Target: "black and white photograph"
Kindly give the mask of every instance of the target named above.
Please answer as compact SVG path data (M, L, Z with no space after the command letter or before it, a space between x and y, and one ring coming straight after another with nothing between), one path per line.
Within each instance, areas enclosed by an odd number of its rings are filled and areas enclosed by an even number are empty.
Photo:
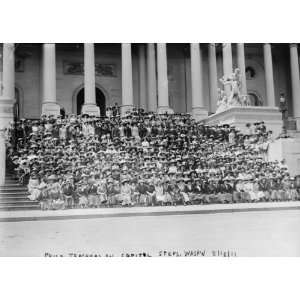
M299 256L300 160L300 90L298 44L272 43L113 43L42 43L3 43L1 47L1 188L0 217L2 234L0 256L130 256ZM23 61L22 73L15 67L21 57ZM272 237L266 242L265 235Z
M200 299L294 299L300 250L300 43L297 7L288 0L283 3L252 1L157 1L63 1L41 2L29 0L23 3L5 3L1 9L0 61L0 281L3 287L3 299L91 299Z

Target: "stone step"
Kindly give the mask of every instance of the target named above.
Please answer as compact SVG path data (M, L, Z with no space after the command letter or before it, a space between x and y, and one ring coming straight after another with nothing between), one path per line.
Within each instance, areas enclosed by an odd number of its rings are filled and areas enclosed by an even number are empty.
M0 189L0 193L18 192L27 193L28 191L28 189L23 187L17 187L13 188L7 187L1 187Z
M25 200L10 201L6 200L0 201L0 207L7 206L23 206L27 205L30 206L35 205L39 205L39 202L35 201L32 201L24 199Z
M12 183L6 183L0 187L6 187L4 186L11 187L20 187L21 185L21 187L23 186L18 183L19 182L16 182Z
M19 185L19 181L15 179L9 178L10 179L5 178L4 182L7 183L18 183Z
M21 196L25 197L29 195L30 194L26 191L0 191L0 199L3 198L13 196Z
M40 205L26 205L12 206L8 205L6 206L0 206L0 211L8 211L15 210L13 211L20 210L40 210Z
M23 199L28 199L27 196L29 195L20 194L18 195L11 195L1 196L0 194L0 201L6 199L16 199L14 200Z

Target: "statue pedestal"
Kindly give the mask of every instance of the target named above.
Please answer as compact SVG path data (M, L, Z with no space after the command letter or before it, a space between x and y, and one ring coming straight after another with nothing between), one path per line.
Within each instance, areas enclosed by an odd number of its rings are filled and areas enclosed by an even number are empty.
M289 138L286 138L278 139L271 143L270 144L268 150L268 161L274 161L276 160L280 162L281 160L285 159L288 169L289 173L293 176L300 175L300 138L298 137L293 137Z
M157 113L160 114L164 114L169 113L167 114L172 114L174 113L173 109L172 109L169 107L158 107L157 109Z
M224 111L217 113L213 114L205 119L205 124L210 125L228 124L236 127L243 133L246 129L246 124L250 122L252 124L263 120L268 130L273 130L273 136L276 137L282 132L282 128L283 124L282 119L282 115L277 107L267 107L245 106L240 106L238 107L231 107Z
M207 118L208 116L208 111L203 108L192 108L192 110L191 114L193 118L197 121L200 121Z
M60 106L56 103L51 102L47 103L47 102L42 104L42 115L46 115L47 116L51 115L56 116L60 115Z
M97 105L93 104L84 104L82 107L81 115L82 114L86 114L90 116L93 116L100 117L100 109Z

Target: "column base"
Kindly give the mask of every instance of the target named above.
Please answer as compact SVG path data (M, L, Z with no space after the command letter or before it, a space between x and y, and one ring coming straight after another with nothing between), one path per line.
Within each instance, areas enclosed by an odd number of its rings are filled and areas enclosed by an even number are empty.
M126 116L127 111L128 112L131 112L133 108L133 105L122 105L121 108L121 115L122 117Z
M168 113L169 114L173 114L174 112L174 110L172 108L168 107L158 107L157 109L157 113L160 114L164 114Z
M0 98L0 130L6 128L9 124L11 122L14 120L14 115L13 111L14 101L15 100L11 99Z
M196 108L192 108L192 113L191 111L192 118L196 120L196 121L200 121L208 117L208 111L204 108L198 107Z
M51 116L49 115L56 116L60 115L60 106L56 103L51 102L47 103L47 102L42 104L42 115Z
M84 114L88 114L86 115L100 117L100 109L97 105L93 104L84 104L82 107L82 112L80 113Z

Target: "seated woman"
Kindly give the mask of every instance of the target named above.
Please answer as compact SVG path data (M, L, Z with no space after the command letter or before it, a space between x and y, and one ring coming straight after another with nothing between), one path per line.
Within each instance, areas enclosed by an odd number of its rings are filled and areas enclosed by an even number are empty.
M172 194L173 202L174 205L179 205L183 203L183 196L181 192L182 191L184 190L184 186L183 179L178 179L181 180L181 181L174 185Z
M194 182L191 185L191 190L187 192L192 203L193 204L203 204L204 200L204 193L201 186L200 182L200 178L196 178ZM189 187L189 182L188 184L188 189Z
M74 207L74 194L75 188L72 182L72 178L70 177L68 177L62 184L61 189L62 187L62 192L63 198L65 202L65 207L72 208Z
M27 197L32 201L38 201L40 197L41 193L40 188L39 190L39 186L40 184L39 179L36 173L35 172L31 174L28 185L28 191L30 195Z
M97 207L98 205L99 198L97 194L97 191L98 187L97 187L95 179L93 177L88 180L88 206L91 207Z
M166 202L166 197L163 184L161 180L158 180L155 185L155 192L156 204L160 205L164 205Z
M233 186L234 186L233 182L234 178L232 178L229 176L224 178L224 199L225 203L231 203L233 202L233 198L232 194L234 190Z
M275 201L280 201L280 198L281 196L279 192L280 188L279 182L278 182L276 177L275 177L274 176L270 182L270 200L274 202ZM276 173L275 175L276 176Z
M253 186L253 188L251 192L251 199L255 202L263 201L265 197L265 193L264 192L260 190L259 181L258 179L254 179Z
M134 203L132 203L131 195L131 191L132 191L130 186L129 181L128 179L123 179L122 181L120 197L121 202L122 206L130 206Z
M240 179L238 179L237 183L235 185L233 193L233 202L236 203L240 203L242 199L242 194L244 190L244 185L242 180Z
M120 191L118 182L117 181L115 182L112 178L108 178L107 181L106 191L107 195L107 200L109 205L112 206L118 204L119 196Z
M189 195L192 193L192 188L190 179L186 178L180 178L178 184L179 192L181 196L180 203L183 203L184 205L188 204L192 204L191 200Z
M149 203L148 196L147 191L148 193L148 186L146 182L143 178L140 178L136 187L137 199L136 203L143 205L147 205Z
M174 201L173 196L175 188L175 184L174 183L169 181L169 179L165 179L163 186L164 186L165 198L165 205L170 205L174 204Z
M87 175L81 175L83 176L82 181L78 183L78 187L77 191L79 198L79 204L78 202L79 207L83 208L87 208L88 206L88 196L89 186L87 180Z
M105 204L107 204L108 200L107 195L107 189L106 184L104 179L100 179L98 182L98 184L97 193L99 198L99 202L98 206Z
M44 210L49 209L48 202L49 204L49 200L48 187L47 181L45 177L42 177L41 180L41 184L40 182L39 188L41 193L40 198L40 205L42 210Z
M52 176L48 177L48 186L47 191L49 196L50 202L49 204L50 208L55 210L60 209L64 209L65 207L65 205L61 191L61 188L58 182L57 181L57 177L54 175L50 175Z
M270 201L271 194L270 193L270 181L265 178L261 178L258 182L259 190L262 194L261 193L262 197L261 196L260 201Z

